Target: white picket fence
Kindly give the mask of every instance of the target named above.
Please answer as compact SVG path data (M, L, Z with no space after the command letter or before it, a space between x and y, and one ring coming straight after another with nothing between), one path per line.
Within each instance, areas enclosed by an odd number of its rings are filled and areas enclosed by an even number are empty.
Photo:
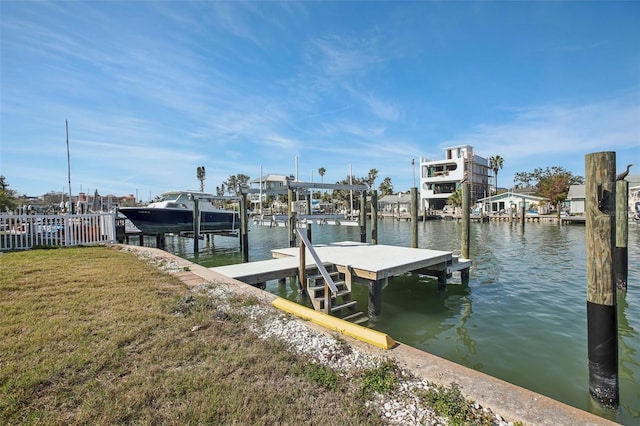
M57 246L66 247L85 245L93 245L114 242L116 238L115 213L91 213L89 214L42 215L22 215L0 214L0 251L31 249L35 247L53 247Z

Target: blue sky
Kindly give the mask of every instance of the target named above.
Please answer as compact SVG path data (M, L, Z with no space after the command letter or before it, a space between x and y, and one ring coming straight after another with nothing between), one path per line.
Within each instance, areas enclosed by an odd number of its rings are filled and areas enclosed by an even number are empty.
M443 159L445 147L469 143L481 157L503 156L498 185L509 187L516 172L557 165L584 176L584 154L601 151L617 151L618 170L633 162L640 169L640 2L201 2L146 1L126 2L40 2L0 1L1 40L0 45L0 172L14 190L31 195L68 190L65 120L69 122L72 191L133 194L144 200L170 189L197 189L196 167L206 167L205 190L213 192L228 176L243 173L255 179L262 173L295 174L302 180L320 181L318 168L325 167L324 183L347 178L351 164L354 176L365 176L372 167L380 171L376 186L388 175L397 191L413 186L412 158Z

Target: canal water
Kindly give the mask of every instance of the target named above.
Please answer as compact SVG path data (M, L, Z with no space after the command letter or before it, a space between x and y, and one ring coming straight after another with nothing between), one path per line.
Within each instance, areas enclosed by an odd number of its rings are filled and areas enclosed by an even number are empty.
M629 290L618 294L620 409L604 410L592 402L588 392L587 330L586 317L586 264L585 227L580 225L564 226L528 223L523 230L520 224L496 223L472 223L470 253L473 262L468 285L463 285L454 277L445 290L438 290L435 278L413 275L392 278L383 290L381 315L368 326L387 333L401 342L629 426L640 422L640 226L629 225ZM209 267L242 262L237 238L216 237L212 243L201 242L199 253L194 256L192 239L167 238L167 250ZM429 221L419 224L419 247L459 252L461 225L453 221ZM250 261L271 259L270 249L288 247L288 229L250 225ZM411 223L388 220L378 222L379 244L411 246ZM312 225L313 243L326 243L349 240L360 241L360 227ZM300 299L294 282L268 282L267 290L293 300ZM366 286L355 286L354 294L360 308L366 311L367 291ZM366 236L370 239L370 222Z

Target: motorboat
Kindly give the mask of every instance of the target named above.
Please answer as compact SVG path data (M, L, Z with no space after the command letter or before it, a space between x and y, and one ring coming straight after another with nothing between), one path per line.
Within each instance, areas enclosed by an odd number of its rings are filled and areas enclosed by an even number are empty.
M125 216L144 234L181 233L194 231L194 208L196 201L200 215L200 223L199 232L216 232L233 231L239 229L239 212L219 208L214 205L214 200L222 198L209 193L190 191L170 191L160 195L159 199L143 207L122 207L118 211Z

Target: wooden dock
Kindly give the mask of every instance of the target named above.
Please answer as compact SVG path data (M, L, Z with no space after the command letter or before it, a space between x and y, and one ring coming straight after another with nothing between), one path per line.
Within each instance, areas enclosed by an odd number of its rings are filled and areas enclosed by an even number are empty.
M353 278L366 281L369 286L369 315L376 315L380 314L382 287L387 284L390 277L407 273L418 273L436 277L443 288L453 272L460 271L463 277L467 277L472 260L457 258L452 252L385 245L372 245L364 243L347 241L313 246L323 264L334 266L345 278L350 288ZM299 259L299 247L271 250L275 259L209 268L221 274L254 285L260 285L269 280L280 279L298 275ZM307 262L306 268L314 268L315 264ZM311 259L308 249L305 259Z

